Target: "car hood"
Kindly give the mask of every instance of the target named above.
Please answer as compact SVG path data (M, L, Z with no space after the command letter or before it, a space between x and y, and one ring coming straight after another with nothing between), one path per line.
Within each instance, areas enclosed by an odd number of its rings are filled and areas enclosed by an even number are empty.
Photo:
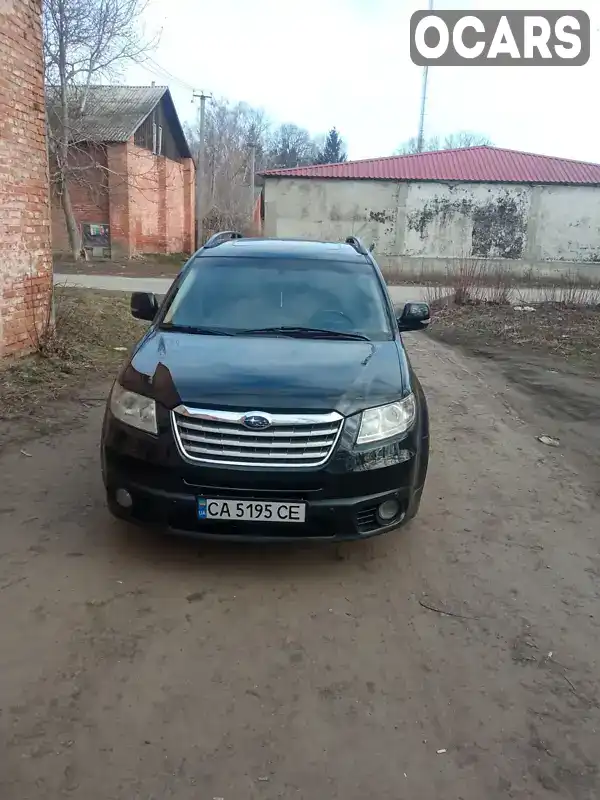
M127 388L153 397L171 409L181 403L193 405L248 410L335 410L344 415L396 400L409 390L407 358L397 341L376 342L257 336L237 337L186 334L153 330L143 340L119 379Z

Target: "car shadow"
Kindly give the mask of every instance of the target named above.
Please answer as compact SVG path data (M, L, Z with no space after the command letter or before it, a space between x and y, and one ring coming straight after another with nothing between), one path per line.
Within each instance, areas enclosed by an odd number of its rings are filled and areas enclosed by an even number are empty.
M326 542L287 542L261 543L202 540L139 527L113 518L105 511L101 526L105 537L104 548L121 561L141 563L163 570L233 576L247 574L258 575L269 583L309 575L316 578L334 574L345 564L352 564L363 570L374 569L374 562L387 557L399 547L403 547L404 532L398 531L368 539L340 543Z

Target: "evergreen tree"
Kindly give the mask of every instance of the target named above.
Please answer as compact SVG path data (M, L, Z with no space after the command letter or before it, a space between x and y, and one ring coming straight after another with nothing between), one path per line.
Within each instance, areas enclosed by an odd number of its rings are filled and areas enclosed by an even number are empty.
M344 162L347 158L342 139L335 126L328 133L323 147L318 153L315 163L320 164L330 164Z

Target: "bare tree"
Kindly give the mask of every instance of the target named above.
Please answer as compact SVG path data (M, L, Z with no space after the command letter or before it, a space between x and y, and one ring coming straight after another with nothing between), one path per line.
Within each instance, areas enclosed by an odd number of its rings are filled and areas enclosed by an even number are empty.
M396 150L395 155L415 154L420 152L442 150L446 150L476 146L487 145L491 145L492 141L486 136L482 134L466 131L460 131L446 136L442 142L438 136L433 136L424 140L422 150L419 149L417 137L412 137L405 142Z
M424 140L422 150L419 147L419 141L417 137L412 137L404 142L395 152L395 155L403 155L416 154L422 151L432 151L441 149L440 146L439 137L433 136Z
M81 139L77 132L77 121L85 113L89 88L92 83L115 77L127 63L141 60L157 44L156 39L147 39L138 23L146 8L147 0L43 0L44 50L48 104L48 136L52 184L60 197L73 258L78 260L81 250L80 234L74 215L69 186L75 170L81 171L81 163L74 165L73 153L75 149L83 152ZM95 165L90 156L90 167Z
M263 110L254 108L245 103L233 103L221 97L207 104L205 122L203 193L205 198L204 231L209 232L225 228L234 228L249 232L251 226L250 215L255 199L251 194L251 154L254 149L254 167L256 172L272 168L284 168L315 163L319 152L319 140L311 137L308 131L296 125L288 123L274 127ZM200 133L198 125L188 126L187 135L194 152L198 151Z
M459 131L445 137L443 149L453 149L477 146L488 146L492 145L491 139L485 135L479 133L467 131Z
M286 123L274 130L269 139L268 154L268 167L273 168L287 168L314 164L318 160L319 148L317 141L311 137L308 131L294 124Z
M251 152L254 147L256 170L264 169L266 163L267 143L270 124L262 110L256 109L244 103L232 103L223 98L211 100L207 105L205 121L203 171L202 179L204 202L203 230L208 233L225 228L248 229L253 201L251 197ZM197 153L200 133L198 124L187 128L187 136L193 152Z

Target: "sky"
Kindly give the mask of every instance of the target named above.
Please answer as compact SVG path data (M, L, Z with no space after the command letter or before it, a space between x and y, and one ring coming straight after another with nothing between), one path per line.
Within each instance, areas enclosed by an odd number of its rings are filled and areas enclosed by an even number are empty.
M161 31L160 42L147 66L135 65L125 73L125 81L137 85L169 85L182 122L194 120L198 105L192 101L192 89L262 108L275 123L292 122L318 136L335 126L343 136L351 160L391 155L402 142L418 133L422 70L411 63L409 49L409 23L412 12L428 9L427 0L201 0L151 0L143 23L149 35ZM600 66L600 0L434 0L434 9L585 10L592 22L591 59L584 67L431 67L424 134L443 136L459 130L472 130L487 135L496 146L600 163L600 137L597 127Z

